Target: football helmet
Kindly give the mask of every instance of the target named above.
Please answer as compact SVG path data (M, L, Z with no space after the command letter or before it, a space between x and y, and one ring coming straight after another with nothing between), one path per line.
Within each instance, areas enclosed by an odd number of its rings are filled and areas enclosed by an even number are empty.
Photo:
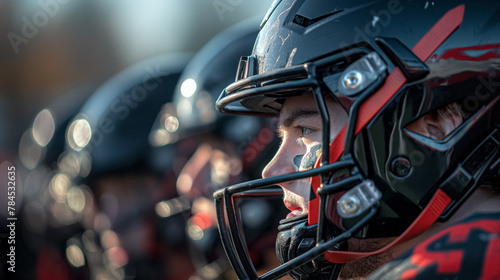
M240 279L276 279L288 273L298 279L335 279L342 264L384 251L423 232L434 222L447 220L475 189L498 172L499 126L500 58L500 39L499 4L471 2L387 1L340 1L276 0L262 22L260 32L251 55L240 59L236 80L223 91L216 103L217 110L224 113L277 116L285 98L312 91L322 122L322 142L321 155L313 169L245 182L220 190L214 194L217 206L219 229L227 255ZM241 210L237 208L239 198L267 194L266 186L310 177L311 193L307 215L281 220L276 245L280 266L262 275L257 274L248 255L244 237L239 229ZM408 129L408 124L451 103L459 104L463 112L464 122L443 139L426 137ZM331 96L346 109L349 120L336 138L330 139L330 120L325 100ZM375 252L350 252L344 241L350 238L396 237L393 242Z
M177 151L176 160L182 167L178 173L177 190L179 197L161 203L169 209L176 209L169 212L170 216L179 213L178 201L188 202L191 210L187 219L186 233L192 262L197 269L193 279L228 279L227 274L232 272L219 239L215 209L212 197L214 191L240 181L259 177L263 167L277 146L273 119L247 116L228 116L216 111L213 104L226 85L234 81L234 71L240 57L251 52L255 40L259 31L260 18L249 18L229 27L216 35L195 55L181 75L172 102L165 105L158 116L150 138L160 154L162 149L174 145ZM247 240L252 247L251 254L259 260L258 270L268 263L265 255L274 250L274 236L278 233L274 224L279 221L271 213L285 213L281 201L275 198L246 201L243 207L254 210L248 212L242 226L247 233Z
M65 216L60 214L61 205L54 198L53 179L57 173L57 163L59 155L64 151L66 127L91 93L95 90L94 86L86 85L69 91L56 99L35 115L29 127L19 141L18 160L19 164L17 168L21 178L23 178L23 186L18 194L20 198L17 202L20 207L19 214L24 217L19 225L20 231L19 239L23 240L19 245L24 249L23 265L28 265L34 267L36 262L43 262L47 266L37 266L34 270L18 272L25 278L47 279L48 275L52 274L49 278L57 277L69 269L69 265L63 261L64 257L64 249L59 250L70 237L81 228L72 223L81 218L81 213L73 212ZM83 187L80 193L88 197L91 193Z
M156 215L155 206L160 200L171 198L175 193L175 177L168 166L157 166L152 158L149 137L151 127L162 104L171 101L176 83L193 54L177 52L152 56L128 66L98 87L70 120L65 131L65 149L58 158L58 171L51 182L50 191L56 195L59 216L76 218L70 221L81 228L65 243L67 259L77 271L88 270L89 277L103 277L120 279L128 277L155 279L162 277L177 277L178 270L161 264L168 263L180 265L189 261L183 254L176 254L185 242L185 236L181 233L185 223L182 218L163 220ZM172 147L170 161L175 151ZM184 273L191 269L186 265Z

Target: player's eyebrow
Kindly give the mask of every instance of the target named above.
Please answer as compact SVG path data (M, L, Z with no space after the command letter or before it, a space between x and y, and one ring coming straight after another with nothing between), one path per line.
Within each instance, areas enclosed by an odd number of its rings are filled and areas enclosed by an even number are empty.
M320 114L315 110L297 110L286 116L286 118L282 119L280 117L277 127L277 132L279 137L283 139L283 129L291 126L299 119L304 118L311 118L315 117Z
M283 119L280 118L278 126L280 129L284 127L290 127L295 122L299 119L304 118L310 118L315 117L319 114L317 110L298 110L291 113Z

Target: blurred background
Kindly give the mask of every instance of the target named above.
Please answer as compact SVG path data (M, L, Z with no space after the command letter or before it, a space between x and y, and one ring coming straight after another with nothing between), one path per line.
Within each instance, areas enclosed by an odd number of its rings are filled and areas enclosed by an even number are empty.
M271 0L188 0L181 1L167 0L47 0L34 1L29 0L1 0L0 5L0 35L2 39L0 43L0 82L1 126L6 133L0 135L0 146L3 150L15 151L23 131L36 113L58 97L71 90L81 86L98 85L118 71L133 63L156 54L179 51L197 51L212 37L219 31L239 21L254 16L263 16L270 5Z
M0 279L234 279L218 239L212 193L217 189L244 179L259 177L265 159L257 158L259 154L272 155L270 148L275 147L273 121L251 122L229 119L222 127L220 119L210 116L214 100L224 85L234 79L239 55L249 55L252 45L233 47L219 38L207 48L206 44L229 27L250 20L251 30L245 28L245 36L253 37L272 0L12 0L1 0L0 5L0 99L0 215L3 222L7 216L7 168L15 165L16 250L16 274L7 273L7 238L10 230L1 225ZM274 202L247 202L245 207L253 209L244 226L251 230L255 250L252 257L264 267L276 262L272 254L274 238L270 235L270 213L284 210ZM212 68L212 50L233 56ZM194 120L190 127L198 133L181 131L183 118ZM219 74L206 77L195 69L198 65L207 72ZM196 111L177 112L180 103L185 110L187 104ZM193 76L182 73L187 66ZM233 127L228 135L226 127Z

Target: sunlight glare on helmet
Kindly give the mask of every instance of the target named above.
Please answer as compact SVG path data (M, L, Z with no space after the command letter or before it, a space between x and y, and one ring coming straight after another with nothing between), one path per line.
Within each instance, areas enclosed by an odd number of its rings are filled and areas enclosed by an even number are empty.
M196 91L197 87L197 84L195 80L190 78L188 79L187 79L182 82L180 90L182 95L187 98L191 97Z
M50 110L46 109L40 111L36 117L34 121L33 126L31 130L32 136L36 143L42 147L45 147L51 140L54 134L55 128L55 123L53 115Z

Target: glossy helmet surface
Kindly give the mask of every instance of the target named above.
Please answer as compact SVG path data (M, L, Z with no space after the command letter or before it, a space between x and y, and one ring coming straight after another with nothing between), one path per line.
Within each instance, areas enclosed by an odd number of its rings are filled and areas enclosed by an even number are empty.
M241 56L250 53L258 33L261 17L247 19L232 25L215 36L193 57L180 77L172 102L165 105L157 118L156 123L152 131L152 139L158 139L158 145L175 146L185 159L176 184L181 201L187 201L192 205L186 231L191 259L197 270L195 277L203 279L227 279L225 274L232 272L220 242L212 197L214 191L240 181L258 177L265 163L276 146L272 123L269 118L257 118L249 116L229 116L216 111L213 105L220 93L227 85L235 80L235 69ZM248 212L243 227L250 236L248 240L252 247L251 254L264 261L265 249L274 250L274 236L278 233L274 224L278 221L272 214L279 210L284 211L280 201L275 199L247 201L244 207L255 209L252 213ZM169 205L175 201L166 201Z
M259 162L260 155L256 152L262 149L253 147L251 140L265 128L269 129L270 125L269 120L245 116L229 116L216 111L213 105L226 85L236 80L234 70L242 53L247 53L251 51L259 30L258 26L260 18L249 18L233 25L220 32L198 51L183 72L176 87L172 102L165 105L157 118L153 129L153 133L168 131L168 140L159 141L163 144L169 144L186 138L202 136L206 134L218 135L221 139L227 139L232 143L238 146L238 152L246 153L244 165L247 169L255 162ZM265 146L273 139L268 139L261 145ZM175 117L173 123L169 116Z
M68 239L65 246L79 251L85 258L84 265L75 265L80 270L87 268L91 277L133 277L153 279L151 274L156 274L160 277L175 271L157 264L164 262L163 258L173 258L175 248L184 244L185 238L182 233L184 219L161 220L155 213L155 205L163 199L171 198L175 193L175 177L169 172L169 166L156 166L151 159L149 140L150 129L162 104L172 100L174 90L181 73L191 58L192 53L169 53L150 57L129 66L112 77L96 89L70 121L66 130L66 149L59 158L58 167L58 179L68 184L67 188L77 193L84 191L90 195L85 197L85 205L81 209L73 210L74 199L63 199L62 207L67 210L66 216L78 216L72 222L81 226L81 230ZM111 255L110 247L100 240L107 234L116 242L113 247L122 260L117 263L106 261ZM94 221L107 220L104 226ZM69 255L68 260L73 261Z
M83 177L86 182L103 174L107 174L123 170L137 170L143 168L155 169L151 162L149 150L149 132L158 112L163 104L172 100L176 84L183 70L192 56L190 53L173 53L154 56L135 63L114 76L98 88L86 102L68 127L66 138L68 151L77 153L79 160L87 163L79 165L80 169L72 171L76 177ZM82 158L88 158L87 162Z
M322 118L323 134L322 156L311 170L272 177L239 184L220 191L214 195L218 206L219 225L226 252L240 278L251 279L274 279L288 273L299 279L328 277L339 270L339 264L355 260L378 252L359 253L346 251L341 244L352 235L359 238L398 237L381 251L419 234L437 220L446 220L477 187L497 172L499 134L497 130L500 84L500 43L499 4L471 2L385 1L335 1L279 0L274 2L263 22L252 55L241 59L237 74L238 80L223 91L215 106L222 112L238 114L277 115L285 97L312 92ZM307 220L283 220L277 242L277 253L283 265L261 276L257 275L245 250L243 238L237 228L239 211L233 207L236 199L272 184L311 177L312 190ZM459 103L464 111L465 121L443 140L431 139L408 130L406 126L421 117L453 102ZM324 99L329 94L349 112L349 122L332 142L329 138L329 118Z

